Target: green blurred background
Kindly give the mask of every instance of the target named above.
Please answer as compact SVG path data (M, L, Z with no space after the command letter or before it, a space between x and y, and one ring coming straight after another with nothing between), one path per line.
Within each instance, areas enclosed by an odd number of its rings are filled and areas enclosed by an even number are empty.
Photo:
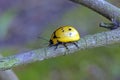
M99 23L102 22L109 22L109 21L100 15L93 11L83 6L74 3L69 1L70 0L0 0L0 53L4 56L8 56L16 54L22 52L40 48L48 45L48 41L43 40L38 38L40 36L49 40L50 37L53 31L60 26L65 25L71 25L76 27L83 38L86 35L91 35L99 32L106 31L108 31L106 29L99 27ZM113 45L106 46L95 48L87 49L82 51L76 52L76 54L58 57L42 61L43 62L36 62L24 65L19 66L13 69L16 74L20 80L120 80L120 48L119 44L115 44ZM120 3L120 1L118 0L106 0L108 1L115 5L119 7Z

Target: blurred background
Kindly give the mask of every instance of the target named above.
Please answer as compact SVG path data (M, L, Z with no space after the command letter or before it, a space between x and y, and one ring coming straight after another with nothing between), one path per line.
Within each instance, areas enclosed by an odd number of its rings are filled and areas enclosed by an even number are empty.
M31 50L36 49L47 46L49 42L37 37L42 37L48 39L46 40L50 40L49 39L53 31L60 26L65 25L70 25L74 26L78 30L82 38L86 35L91 35L99 32L106 31L108 31L106 29L99 27L99 23L102 22L109 22L109 21L100 15L93 11L81 5L77 4L74 3L68 0L0 0L0 53L4 56L8 56L16 54L22 52ZM100 47L96 48L88 49L82 51L76 52L76 54L58 57L42 61L43 62L36 62L24 65L19 66L13 69L16 74L20 80L120 80L120 46L119 44L115 44L113 45ZM120 1L118 0L106 0L108 1L115 5L119 7L120 3Z

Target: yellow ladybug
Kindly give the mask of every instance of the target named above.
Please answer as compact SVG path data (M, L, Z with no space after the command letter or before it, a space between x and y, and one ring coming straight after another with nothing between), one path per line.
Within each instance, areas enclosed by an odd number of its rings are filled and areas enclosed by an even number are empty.
M49 41L49 46L56 46L56 49L58 45L61 44L62 44L68 49L66 45L66 43L73 43L78 47L76 43L74 42L77 42L80 38L80 36L78 32L74 27L70 26L62 26L60 27L54 31Z

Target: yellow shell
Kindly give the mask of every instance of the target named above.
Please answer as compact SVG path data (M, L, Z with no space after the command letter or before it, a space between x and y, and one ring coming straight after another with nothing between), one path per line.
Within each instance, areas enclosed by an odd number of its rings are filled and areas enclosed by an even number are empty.
M80 38L79 32L73 27L71 26L62 26L60 27L54 31L51 37L49 42L51 43L48 45L57 45L61 43L66 43L75 42L79 40Z

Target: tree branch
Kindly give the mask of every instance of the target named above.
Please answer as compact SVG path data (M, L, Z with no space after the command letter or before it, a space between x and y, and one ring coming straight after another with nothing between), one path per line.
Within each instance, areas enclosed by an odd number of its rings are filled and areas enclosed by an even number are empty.
M0 71L0 80L18 80L17 76L16 75L12 70L7 70L5 71ZM0 55L0 58L2 58L2 55Z
M98 1L94 0L69 0L79 4L81 4L93 10L103 16L112 21L112 19L115 19L119 21L120 19L120 9L117 7L109 3L104 0L96 0Z
M63 45L59 45L57 49L55 51L55 46L51 47L47 47L35 50L30 51L23 53L18 54L11 56L0 59L0 70L4 70L9 69L16 66L23 64L31 63L32 62L36 61L40 61L54 57L64 55L71 54L76 51L78 51L78 49L75 45L71 44L68 44L68 46L69 50L66 49ZM92 35L85 36L85 37L80 39L80 41L78 41L79 50L85 49L88 48L97 47L106 45L115 43L120 42L120 29L118 29L114 30L105 32L99 33Z

